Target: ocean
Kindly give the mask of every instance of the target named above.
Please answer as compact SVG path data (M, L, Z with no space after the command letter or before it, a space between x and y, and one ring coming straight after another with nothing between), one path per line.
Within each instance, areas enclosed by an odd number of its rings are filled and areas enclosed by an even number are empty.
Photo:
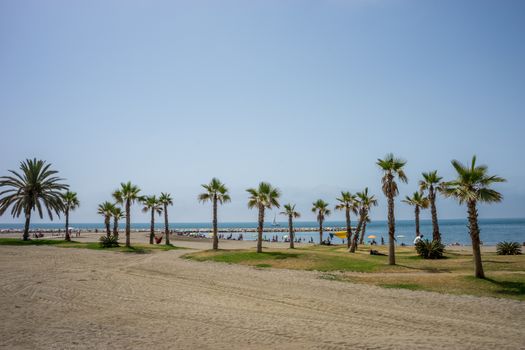
M480 219L481 239L485 245L494 245L502 241L515 241L521 243L525 242L525 219ZM468 233L467 221L462 219L448 220L439 220L441 236L445 244L457 243L462 244L470 244L470 237ZM413 220L396 220L396 234L398 244L404 243L408 245L412 244L415 234L415 225ZM387 221L380 220L369 223L367 227L366 236L375 235L378 244L382 236L387 242L388 236ZM224 222L219 224L219 228L231 228L236 230L232 233L232 238L237 238L239 233L235 231L245 228L257 228L257 222ZM176 223L170 223L170 229L193 229L198 228L207 229L211 228L211 223ZM81 229L95 229L104 230L104 225L100 223L71 223L70 227ZM422 220L420 229L426 238L432 239L432 225L430 220ZM31 229L62 229L64 224L58 223L43 224L39 223L31 225ZM297 232L295 236L308 241L312 237L315 243L319 241L319 232L313 232ZM316 222L299 221L294 223L295 227L319 227ZM0 224L0 230L11 229L23 229L23 224ZM345 223L341 221L325 221L324 227L344 227ZM267 239L277 235L281 241L286 232L264 232ZM132 229L149 229L149 223L132 223ZM244 240L256 240L256 232L243 232ZM163 230L163 223L157 222L155 227L159 230ZM334 235L332 242L338 244L342 241ZM287 228L287 222L278 222L282 228ZM266 222L265 227L271 227L271 222ZM121 223L120 230L122 231L125 224ZM356 226L356 219L351 223ZM328 237L329 233L325 233L324 237Z

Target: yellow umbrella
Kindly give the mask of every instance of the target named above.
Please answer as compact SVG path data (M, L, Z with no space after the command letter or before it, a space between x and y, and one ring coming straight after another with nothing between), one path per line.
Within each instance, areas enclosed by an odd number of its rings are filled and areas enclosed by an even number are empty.
M346 239L347 235L347 231L338 231L334 233L338 238L342 239Z
M374 235L369 235L368 238L370 239L374 239L377 237Z

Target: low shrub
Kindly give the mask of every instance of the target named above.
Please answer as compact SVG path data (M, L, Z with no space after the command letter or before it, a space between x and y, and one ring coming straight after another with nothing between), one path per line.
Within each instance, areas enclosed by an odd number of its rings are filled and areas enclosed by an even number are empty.
M118 237L112 235L110 236L101 236L99 240L100 246L100 247L105 248L119 247L118 238Z
M521 248L518 242L510 242L504 241L497 244L497 254L500 255L517 255L521 254Z
M436 240L430 241L427 239L425 240L421 240L417 242L415 246L417 254L425 259L439 259L443 258L444 250L445 246L441 242Z

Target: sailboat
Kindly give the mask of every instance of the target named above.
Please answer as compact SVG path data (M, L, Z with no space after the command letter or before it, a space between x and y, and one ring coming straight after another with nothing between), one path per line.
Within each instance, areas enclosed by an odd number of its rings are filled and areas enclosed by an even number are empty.
M272 227L279 227L280 225L280 224L276 222L276 214L274 214L274 218L272 223Z

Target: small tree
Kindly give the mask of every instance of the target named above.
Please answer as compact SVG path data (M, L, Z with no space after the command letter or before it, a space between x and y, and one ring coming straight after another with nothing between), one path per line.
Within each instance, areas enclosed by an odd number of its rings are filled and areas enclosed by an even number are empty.
M323 223L326 217L330 215L331 213L330 209L328 209L329 204L321 199L318 199L316 202L312 203L312 212L316 213L317 215L317 220L319 224L319 235L320 239L319 244L322 244L323 240Z
M284 211L280 213L280 214L289 216L288 217L289 230L290 240L290 249L294 249L294 245L295 235L293 225L293 220L294 218L298 218L300 217L300 213L295 210L296 205L290 203L283 206L284 210Z
M67 241L71 241L70 235L69 232L69 217L70 211L75 210L79 205L80 204L76 193L74 192L66 191L63 196L63 200L65 216L65 230L66 228L65 239Z
M258 210L258 228L257 253L262 253L262 241L264 225L265 209L270 209L274 207L280 208L279 200L280 194L279 189L275 188L270 184L265 182L261 182L257 188L250 188L246 190L250 195L248 202L248 206L250 209L257 208Z

